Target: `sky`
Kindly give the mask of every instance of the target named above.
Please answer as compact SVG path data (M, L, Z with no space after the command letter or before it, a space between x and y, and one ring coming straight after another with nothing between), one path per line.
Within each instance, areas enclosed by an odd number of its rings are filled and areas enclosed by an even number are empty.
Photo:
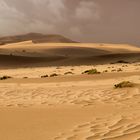
M70 38L76 41L85 42L89 42L112 43L127 43L136 45L140 45L140 0L0 0L0 36L14 35L19 34L23 34L33 32L48 34L60 34Z

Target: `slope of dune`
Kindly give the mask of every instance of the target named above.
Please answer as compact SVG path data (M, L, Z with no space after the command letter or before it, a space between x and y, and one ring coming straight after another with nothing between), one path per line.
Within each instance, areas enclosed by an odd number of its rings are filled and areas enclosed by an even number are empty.
M0 58L1 67L12 66L18 66L16 67L23 66L40 66L71 65L83 65L98 64L111 63L116 61L123 60L131 62L139 61L140 59L140 48L134 46L123 44L110 44L90 43L34 43L31 41L27 41L23 42L15 43L3 45L0 46Z

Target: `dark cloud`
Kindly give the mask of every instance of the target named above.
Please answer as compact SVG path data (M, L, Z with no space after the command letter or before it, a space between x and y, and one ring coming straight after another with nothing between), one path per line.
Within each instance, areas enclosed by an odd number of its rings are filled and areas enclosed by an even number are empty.
M31 32L38 32L50 34L62 34L72 38L76 40L90 42L106 42L125 43L140 44L139 38L140 34L139 27L140 23L140 19L139 15L140 11L140 1L138 0L79 0L0 0L0 34L1 36L5 35L26 33Z

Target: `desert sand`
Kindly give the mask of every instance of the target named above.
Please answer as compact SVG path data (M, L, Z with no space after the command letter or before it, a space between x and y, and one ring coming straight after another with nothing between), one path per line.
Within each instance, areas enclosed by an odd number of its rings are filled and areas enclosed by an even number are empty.
M69 43L41 43L35 44L31 41L2 45L0 46L1 58L0 78L5 75L13 77L6 80L0 80L0 139L3 140L139 140L140 138L140 58L140 48L131 45L111 44L105 44ZM134 87L115 89L114 85L123 81L130 81L134 83ZM92 75L82 74L84 70L95 69L102 73ZM40 77L47 74L49 77L42 78ZM58 75L55 77L50 77L54 73ZM120 59L124 62L119 63Z

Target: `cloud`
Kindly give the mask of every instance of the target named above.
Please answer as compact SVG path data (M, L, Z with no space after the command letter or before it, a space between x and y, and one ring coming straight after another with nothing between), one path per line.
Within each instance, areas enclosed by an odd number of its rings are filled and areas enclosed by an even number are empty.
M102 42L125 43L140 44L139 36L140 36L139 28L140 22L139 14L140 12L140 1L138 0L107 0L0 0L0 36L18 34L33 32L38 32L48 34L61 34L71 38L75 40L87 42Z
M0 30L2 31L1 34L8 34L24 32L34 32L55 33L60 33L65 34L65 30L67 30L67 32L71 32L73 28L78 31L83 25L82 24L79 26L80 23L85 23L95 20L99 20L98 9L96 5L93 1L88 1L84 0L78 1L77 2L75 6L73 6L73 3L68 3L67 0L26 0L22 1L16 0L1 0L0 3L0 18L0 26L1 24ZM6 30L2 30L3 27ZM72 5L73 7L70 6Z
M96 4L92 1L86 2L88 1L82 1L78 4L80 5L76 8L76 17L83 20L83 19L87 21L87 20L91 20L91 18L94 18L96 20L100 19L99 11L97 5L98 4Z

